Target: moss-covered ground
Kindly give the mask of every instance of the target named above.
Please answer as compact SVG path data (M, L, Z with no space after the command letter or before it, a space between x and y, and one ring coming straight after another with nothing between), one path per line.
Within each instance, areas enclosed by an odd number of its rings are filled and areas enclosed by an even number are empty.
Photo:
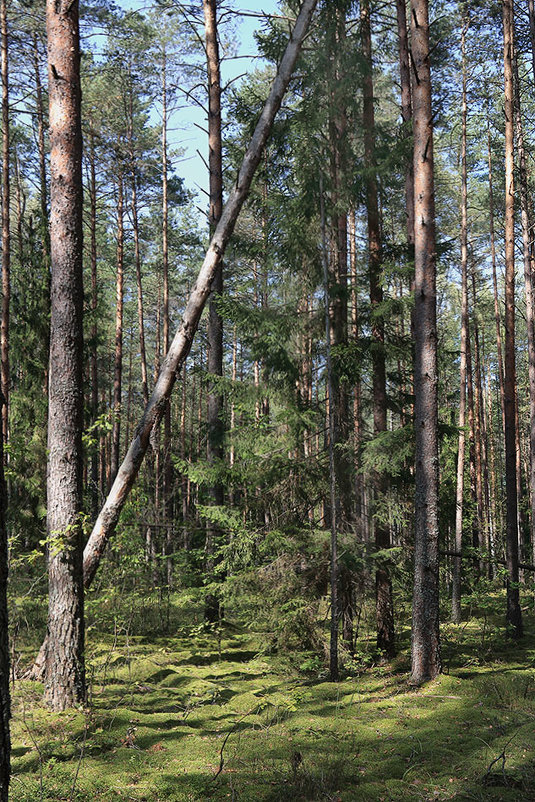
M444 675L420 689L409 687L407 632L398 658L391 665L349 666L347 676L337 685L327 681L317 660L309 655L268 654L263 636L229 623L218 636L192 624L167 637L136 636L126 631L108 635L90 633L88 652L89 701L86 709L53 715L41 705L42 685L17 679L13 692L13 802L75 800L169 802L237 800L241 802L270 802L300 800L535 800L535 619L526 616L526 636L520 644L508 640L504 631L476 617L460 626L443 626Z

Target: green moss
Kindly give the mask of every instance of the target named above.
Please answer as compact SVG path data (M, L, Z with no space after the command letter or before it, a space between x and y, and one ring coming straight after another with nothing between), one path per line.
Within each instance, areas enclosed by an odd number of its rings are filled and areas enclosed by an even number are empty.
M291 668L289 661L261 654L261 637L233 631L221 638L197 630L171 638L104 637L93 630L89 645L90 704L86 710L54 715L41 706L41 685L18 680L14 694L12 799L16 802L43 800L179 802L222 801L234 798L244 802L394 800L532 800L535 796L535 641L529 633L522 644L508 643L502 630L490 634L487 620L475 618L461 627L445 626L446 674L418 690L408 686L406 651L393 664L363 669L335 684Z

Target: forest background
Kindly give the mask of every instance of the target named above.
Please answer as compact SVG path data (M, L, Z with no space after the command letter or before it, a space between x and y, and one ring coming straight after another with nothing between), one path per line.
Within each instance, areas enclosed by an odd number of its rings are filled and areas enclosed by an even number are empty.
M411 682L418 687L448 667L491 666L507 647L531 671L529 628L535 554L535 338L533 307L532 161L535 18L533 3L433 2L427 38L427 2L414 0L408 18L405 3L320 3L266 146L255 153L258 170L212 286L212 294L169 404L150 397L192 290L225 201L232 198L238 170L283 55L299 4L258 12L213 2L123 7L95 0L81 6L83 246L79 261L84 274L80 472L82 492L70 521L58 524L51 409L55 409L54 326L54 173L51 156L53 92L60 84L41 5L2 1L3 142L1 387L7 533L9 537L10 655L21 763L17 798L67 798L95 798L94 778L77 780L88 740L104 751L139 748L135 704L121 720L122 735L96 712L121 681L137 692L155 691L142 662L133 678L131 644L143 655L144 639L160 634L165 665L206 664L231 655L264 677L274 670L319 681L403 675L411 637ZM43 679L46 703L57 712L82 704L83 724L76 719L79 759L74 775L56 769L58 742L46 756L24 711L60 727L38 707ZM355 777L306 767L300 747L287 752L288 776L274 781L304 799L335 798L338 775L350 799ZM146 455L115 529L98 510L115 498L127 464L120 462L153 406L163 425L147 429ZM490 757L478 780L528 799L534 774L521 758L533 746L524 739L512 774L505 771L509 745L527 723L516 721L503 731L501 786ZM235 56L237 19L254 23L261 62L220 75L221 56ZM189 117L208 139L187 186L178 130ZM225 732L216 779L223 772L225 745L244 717L266 717L265 704L242 700ZM203 776L198 787L145 791L132 798L206 798ZM275 702L274 728L303 713L291 695ZM505 690L515 711L520 687L528 710L531 676L516 675ZM203 687L174 700L182 727ZM229 774L215 792L248 795L250 765L237 792ZM405 797L405 768L391 767ZM372 779L370 799L386 792ZM224 686L211 701L224 707ZM425 793L447 794L441 784Z

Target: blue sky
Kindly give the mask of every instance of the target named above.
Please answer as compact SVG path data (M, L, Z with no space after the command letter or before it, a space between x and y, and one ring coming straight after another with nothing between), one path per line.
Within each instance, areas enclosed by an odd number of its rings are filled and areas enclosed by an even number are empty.
M234 78L239 86L239 76L251 71L261 62L253 57L258 54L254 33L262 27L262 20L254 17L243 16L235 18L240 21L236 28L237 42L238 46L235 59L224 59L222 63L222 82L224 86ZM196 191L199 183L199 178L203 176L202 188L207 188L208 177L205 165L197 153L198 149L207 159L207 152L206 135L193 122L204 123L199 109L192 108L189 113L189 129L182 144L186 149L185 158L178 170L189 189ZM234 1L233 6L236 11L243 10L256 13L278 13L279 3L275 0L263 0L256 4L253 0L246 5ZM204 207L204 201L199 199L200 204Z

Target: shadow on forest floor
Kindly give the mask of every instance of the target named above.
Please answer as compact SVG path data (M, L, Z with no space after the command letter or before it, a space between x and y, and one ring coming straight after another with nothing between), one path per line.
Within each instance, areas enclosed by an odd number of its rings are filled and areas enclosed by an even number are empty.
M523 644L508 643L502 630L485 634L485 651L477 648L481 633L475 620L471 625L443 627L444 649L448 656L448 672L419 690L408 685L406 648L394 664L357 669L336 685L317 675L303 674L280 657L258 654L253 635L243 634L221 639L221 659L214 648L215 638L205 637L189 644L184 638L162 640L153 648L146 638L106 647L104 639L94 644L89 709L56 715L45 710L40 703L41 686L18 681L14 694L12 802L43 800L137 800L141 802L185 802L235 800L242 802L389 801L466 800L535 800L535 641L528 620Z

